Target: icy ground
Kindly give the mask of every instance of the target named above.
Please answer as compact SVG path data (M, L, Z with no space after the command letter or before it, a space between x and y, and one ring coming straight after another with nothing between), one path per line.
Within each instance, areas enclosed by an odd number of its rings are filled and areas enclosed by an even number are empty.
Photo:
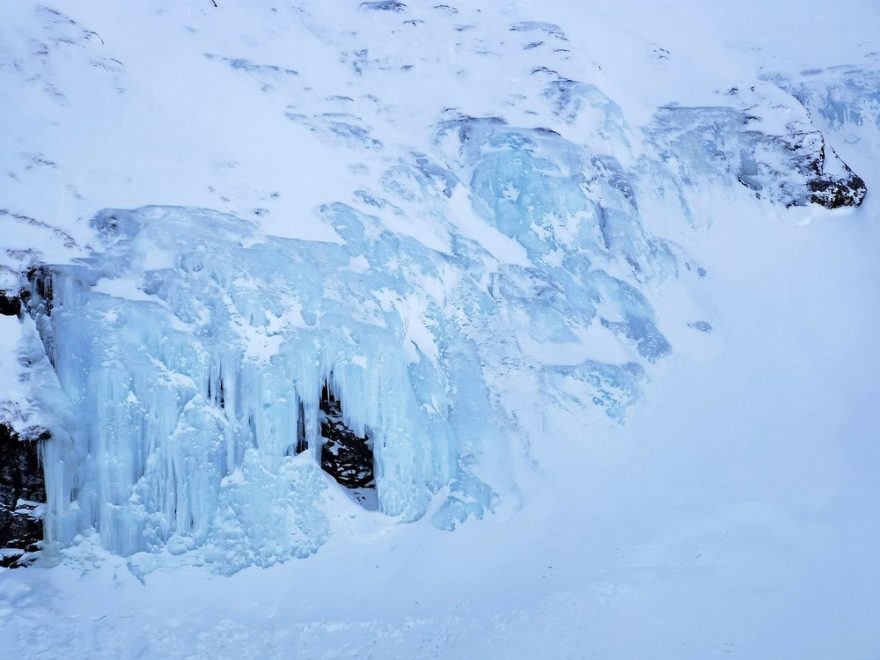
M880 46L875 3L719 3L709 14L703 4L522 2L481 7L390 2L263 4L187 0L182 3L12 2L0 7L0 133L3 287L36 264L51 271L53 314L2 318L3 418L14 425L46 424L56 435L46 446L48 549L34 567L0 572L0 655L12 657L269 657L880 658L878 433L874 409L880 390L876 300L880 287ZM322 380L335 379L348 424L377 438L377 511L362 507L316 466L316 407ZM862 199L856 176L869 190L860 207L829 210L814 202ZM300 420L313 449L293 456Z

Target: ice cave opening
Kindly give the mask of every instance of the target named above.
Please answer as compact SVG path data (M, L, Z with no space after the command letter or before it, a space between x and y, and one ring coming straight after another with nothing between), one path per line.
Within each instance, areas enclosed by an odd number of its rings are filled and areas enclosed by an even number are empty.
M342 403L341 396L332 388L332 380L327 380L322 387L319 409L319 418L321 438L320 459L322 469L333 477L358 502L366 508L374 510L378 509L375 477L373 445L369 430L365 429L363 437L357 434L344 423ZM297 452L303 451L307 448L304 424L298 429Z

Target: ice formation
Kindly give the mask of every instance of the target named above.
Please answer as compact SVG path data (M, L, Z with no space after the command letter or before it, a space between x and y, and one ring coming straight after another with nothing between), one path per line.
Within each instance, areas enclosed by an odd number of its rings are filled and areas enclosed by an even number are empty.
M384 179L386 200L362 190L366 205L432 203L441 222L462 199L482 221L522 247L522 263L502 263L475 241L452 235L448 252L387 230L380 219L342 203L326 204L320 212L341 239L336 243L265 237L249 221L203 209L164 207L103 211L92 222L102 244L86 259L33 272L31 307L74 422L70 434L46 443L47 539L66 545L85 529L96 528L105 547L124 555L165 548L174 553L198 548L224 567L269 563L315 551L329 534L321 497L329 482L319 466L335 463L325 453L329 392L339 402L330 419L371 450L379 511L406 521L421 517L440 488L449 487L432 520L446 530L491 508L496 495L476 470L481 454L498 443L506 404L484 369L506 363L537 373L547 393L583 398L617 420L639 395L647 366L671 350L639 283L672 275L677 265L669 247L645 233L627 177L613 159L596 156L549 131L510 127L497 120L457 117L439 125L436 145L450 154L451 170L420 154L393 166ZM585 345L586 332L605 332L631 359L614 365L588 356L552 360L532 352ZM527 331L507 338L511 325Z
M858 127L869 125L880 126L880 75L874 67L862 65L840 65L821 69L809 69L801 72L800 76L788 76L780 74L768 75L767 79L790 93L816 117L821 117L833 129L840 129L849 124Z
M350 488L375 487L378 510L406 522L423 516L441 489L446 493L432 520L445 530L491 509L498 495L480 474L480 458L499 444L502 430L518 416L501 375L513 369L532 378L546 399L581 410L596 406L618 422L641 393L650 365L671 351L643 287L675 278L679 265L675 246L651 236L644 228L632 175L614 158L569 142L553 130L510 126L502 119L452 114L437 125L434 144L443 163L419 152L390 166L382 178L382 190L354 192L363 210L341 202L324 204L320 213L339 238L335 243L265 236L249 221L206 209L170 207L102 211L92 222L102 244L86 259L33 272L30 305L74 423L44 446L47 496L46 539L67 545L83 530L94 528L107 548L124 555L165 550L175 553L198 549L224 569L314 553L330 533L322 495L331 483L321 466ZM688 163L724 146L729 175L761 192L760 171L749 179L748 158L764 140L787 158L799 157L782 139L745 130L738 111L729 108L663 109L651 134L661 156L674 153L682 168L674 182L681 191L689 184ZM402 211L413 206L427 208L450 235L447 250L392 231L367 209ZM798 203L805 186L801 171L789 164L793 183L773 173L771 197ZM467 212L497 238L479 243L458 233L451 217ZM627 358L613 362L590 348L603 333ZM599 104L608 124L627 131L610 103ZM501 259L486 247L515 244L520 255Z
M47 443L46 465L65 467L66 472L48 480L51 514L46 527L49 539L68 540L85 525L95 525L106 546L125 555L167 543L202 544L213 534L253 534L260 511L290 490L303 501L289 500L284 518L306 541L290 534L289 553L305 553L323 538L326 524L310 504L325 485L313 460L296 459L297 428L302 426L309 455L319 456L319 396L327 380L344 400L344 422L355 431L375 436L378 499L384 512L409 520L423 514L431 492L447 481L454 467L450 431L439 412L449 405L434 343L428 335L409 332L397 310L412 294L428 311L436 303L382 271L361 273L355 258L361 249L387 265L391 238L367 244L363 225L348 208L328 208L342 234L351 232L351 242L345 246L272 240L244 247L254 227L237 219L186 209L146 209L136 212L108 211L95 220L109 247L99 262L53 271L51 313L46 318L58 380L78 414L77 444ZM412 276L411 283L436 275L432 264L414 263L414 253L398 267ZM217 513L234 512L221 526ZM255 546L269 539L253 538Z
M44 444L47 540L64 546L93 529L107 548L122 555L196 552L225 570L313 553L333 530L327 503L333 488L376 489L370 507L393 519L410 522L426 515L443 530L491 511L503 495L495 458L511 453L505 441L550 437L561 416L587 429L592 420L622 422L658 363L672 353L677 330L712 336L713 324L699 316L660 318L654 307L659 292L683 273L706 275L678 246L654 233L678 234L677 218L708 224L719 195L738 194L784 205L859 205L865 185L826 144L806 108L832 121L845 110L853 119L875 113L871 75L831 70L728 88L707 105L650 107L642 127L632 127L596 72L575 64L566 30L552 22L511 19L486 36L453 18L459 10L440 4L426 13L448 23L447 45L474 55L470 76L492 88L484 101L470 99L469 78L421 52L416 18L403 20L404 30L387 28L414 10L399 2L362 2L355 6L356 24L375 20L377 42L343 31L318 2L294 21L304 44L332 44L331 68L314 70L305 51L237 50L221 42L193 41L188 75L215 90L254 92L217 134L199 117L190 128L202 139L174 146L210 161L189 161L179 176L195 193L185 195L165 185L172 157L126 161L124 179L63 201L85 219L104 206L179 199L186 205L103 210L92 220L93 233L72 221L54 228L43 205L0 213L21 231L50 232L58 251L37 255L23 248L5 250L9 273L30 272L26 319L35 410L45 411L53 438ZM128 113L128 98L140 98L135 72L98 49L98 34L44 7L31 16L46 41L47 58L30 61L25 31L9 42L24 64L3 70L14 83L49 80L52 68L78 47L81 81L42 90L61 101L93 89L104 92L60 107L101 106ZM19 178L43 182L33 190L69 190L61 174L98 182L117 173L98 168L80 178L80 145L70 148L65 171L48 155L58 136L50 132L36 141L50 146L14 156ZM399 96L377 92L401 83L415 66L428 73L436 68L453 87L422 86ZM230 145L228 159L205 155L260 116L272 123L265 133ZM515 93L485 57L495 49L519 76ZM290 175L290 143L319 155ZM163 122L182 125L198 113L173 111ZM826 100L819 81L846 79ZM113 151L93 157L93 168L116 162ZM143 135L156 135L151 115L144 109ZM171 93L159 86L157 112ZM50 111L42 124L61 127Z
M669 106L660 109L648 133L666 165L671 165L684 187L700 189L700 183L717 177L730 183L736 182L752 190L756 196L789 206L801 206L812 203L832 208L861 205L867 191L864 181L826 145L824 136L813 123L805 106L780 88L766 82L744 89L730 88L726 95L731 105L704 107ZM806 88L797 88L805 103L811 100Z

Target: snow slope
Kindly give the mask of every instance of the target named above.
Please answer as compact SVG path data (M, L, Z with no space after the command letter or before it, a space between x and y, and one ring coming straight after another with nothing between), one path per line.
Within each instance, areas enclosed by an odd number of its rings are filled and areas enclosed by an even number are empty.
M218 1L176 4L10 3L2 8L2 86L4 278L41 263L54 267L57 312L4 330L3 364L18 371L14 353L52 336L55 368L42 361L3 392L21 423L53 424L57 443L47 444L48 538L57 543L33 569L0 572L0 643L15 657L200 657L663 657L872 658L880 656L880 573L870 551L878 539L877 433L872 404L880 393L875 300L880 274L876 157L880 151L880 44L871 43L880 12L873 4L720 3L711 13L695 4L517 2L482 8L410 3L303 3L275 7ZM241 381L274 373L285 396L315 396L328 371L346 374L353 426L367 425L398 449L376 458L393 475L379 480L380 513L360 508L306 456L286 456L292 415L272 413L272 386L249 387L241 402L258 413L220 412L206 395L212 362L189 358L218 352ZM847 163L870 190L861 208L828 210L809 202L811 172L798 159L815 148L792 140L822 130L827 176L845 180ZM187 494L161 472L127 483L128 451L155 444L157 455L181 462ZM146 393L158 397L149 409L176 428L147 443L119 406ZM233 449L191 462L213 424ZM167 392L190 402L180 414L137 380L167 382ZM312 370L297 356L317 341L336 357ZM385 385L365 384L379 354L395 367ZM398 417L368 408L389 392ZM405 439L428 428L432 445ZM351 339L371 325L375 340ZM280 354L284 368L259 367ZM186 348L169 353L167 336Z

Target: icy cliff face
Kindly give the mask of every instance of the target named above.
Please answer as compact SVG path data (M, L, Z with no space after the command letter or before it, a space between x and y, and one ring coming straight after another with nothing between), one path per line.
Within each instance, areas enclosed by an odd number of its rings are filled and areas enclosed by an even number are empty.
M661 108L646 133L663 161L663 167L655 171L660 179L670 176L683 196L702 189L710 182L738 183L753 191L756 197L787 206L804 206L810 203L832 208L860 206L867 191L864 181L850 169L826 143L824 135L813 123L806 108L794 98L777 87L758 82L745 89L730 87L723 96L731 104L714 107L687 107L676 105ZM690 214L690 206L686 200L681 207L686 216Z
M23 387L0 396L13 426L45 422L53 437L42 445L46 490L45 537L61 547L94 530L105 547L122 555L190 552L225 571L311 554L333 530L327 502L338 485L373 489L380 514L404 522L429 516L443 530L493 511L515 488L507 461L533 443L584 438L597 423L622 423L680 337L705 337L713 332L702 265L668 237L710 226L718 192L774 206L858 206L866 196L865 182L838 157L817 124L877 116L870 71L836 69L727 85L702 104L679 105L671 97L636 110L636 123L608 90L616 82L556 24L525 18L508 9L489 22L480 10L382 1L340 6L305 2L283 10L227 5L219 12L145 3L143 41L128 46L125 21L94 7L75 18L43 6L9 13L2 81L29 103L28 118L10 113L0 124L22 147L2 157L18 194L0 218L17 229L2 255L4 304L12 306L21 340L3 349L17 357ZM171 74L151 55L157 42L171 44L175 68ZM655 301L672 290L677 305L661 314ZM668 60L669 51L654 47L651 65ZM116 136L97 142L87 136L100 129Z
M41 272L30 304L76 423L69 436L46 444L49 540L68 543L80 532L94 526L107 548L126 555L168 547L174 552L204 546L207 558L233 565L264 564L314 551L325 539L329 528L320 507L327 481L321 472L321 392L329 388L341 403L341 420L353 433L371 439L379 510L407 521L423 516L434 493L450 483L450 493L433 518L443 529L490 509L495 495L468 468L500 436L482 366L504 359L517 368L539 369L549 389L580 390L616 420L639 395L645 368L671 350L637 282L672 276L676 263L668 246L645 235L629 183L619 168L550 133L508 127L495 120L459 119L440 125L438 140L452 136L470 184L419 154L408 169L398 166L387 178L399 184L405 171L414 185L408 190L388 190L404 200L433 191L446 205L471 191L485 221L523 248L525 263L501 265L475 242L454 238L450 252L431 250L416 240L390 233L377 218L340 203L327 204L321 211L342 242L330 243L258 236L254 223L205 210L168 207L104 211L93 220L102 246L76 265L48 267ZM574 345L592 329L616 339L633 359L620 365L579 358L564 364L538 364L522 347L532 343L543 350ZM515 327L526 333L514 344L495 341Z
M448 349L422 327L409 327L400 310L416 305L441 336L446 331L430 287L445 265L419 246L376 231L377 227L345 206L325 210L347 241L342 246L270 239L254 244L253 225L235 218L193 209L165 208L105 212L95 220L108 251L86 265L53 270L51 314L43 319L52 341L55 369L80 421L71 444L47 443L47 465L65 465L69 471L49 480L48 538L69 541L76 532L94 524L108 548L126 554L170 544L188 547L210 541L234 552L251 552L259 563L315 550L327 533L316 505L325 484L315 459L320 455L319 398L327 382L342 400L344 421L353 431L374 437L379 503L385 513L411 520L424 512L431 495L459 468L448 411L452 406L439 353ZM269 522L280 513L291 529L264 539L259 519ZM301 426L308 456L294 456ZM271 513L281 500L284 511Z

